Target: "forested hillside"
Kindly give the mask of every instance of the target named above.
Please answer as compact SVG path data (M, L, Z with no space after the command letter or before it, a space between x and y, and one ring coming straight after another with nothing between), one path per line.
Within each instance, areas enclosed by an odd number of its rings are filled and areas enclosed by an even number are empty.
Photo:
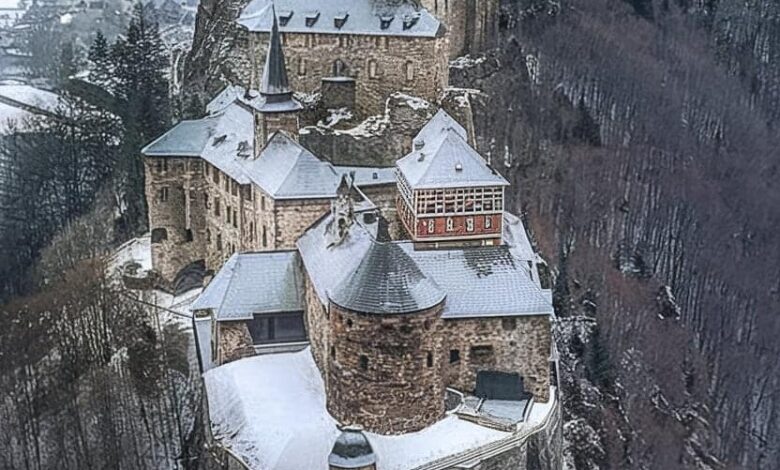
M780 305L780 249L775 232L780 225L780 188L777 177L780 10L772 0L744 2L591 1L508 1L503 4L501 49L474 67L453 72L455 85L485 89L484 105L476 121L482 149L506 164L517 189L515 197L555 275L560 338L564 359L564 393L572 458L579 468L777 468L780 463L778 400L780 377L777 312Z

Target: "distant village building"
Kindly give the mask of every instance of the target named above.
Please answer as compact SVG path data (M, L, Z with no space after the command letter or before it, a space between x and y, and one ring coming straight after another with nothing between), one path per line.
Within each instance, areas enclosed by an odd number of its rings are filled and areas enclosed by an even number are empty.
M201 263L212 275L192 307L199 359L205 374L210 426L220 444L245 468L306 469L475 468L524 468L531 440L540 440L535 452L561 437L555 378L557 355L550 328L554 316L551 291L540 279L537 259L520 220L506 209L504 192L509 183L470 145L466 129L445 111L438 111L422 128L393 168L360 166L360 155L353 155L353 166L337 166L316 156L297 141L302 108L292 91L304 83L290 78L291 34L284 43L284 28L336 28L364 35L363 25L379 20L379 30L394 32L399 43L422 44L409 30L436 26L436 34L424 37L438 42L443 24L405 2L364 2L371 5L396 5L386 11L410 13L386 17L356 1L354 8L335 13L326 1L310 5L254 0L240 20L260 29L267 21L269 36L258 90L229 86L209 103L205 118L182 122L144 148L153 263L166 286L175 291L182 269ZM412 85L410 90L427 93L422 77L384 76L380 93ZM353 77L358 102L371 86L370 77ZM314 47L298 57L324 62L334 57ZM394 61L398 56L378 48L378 59Z

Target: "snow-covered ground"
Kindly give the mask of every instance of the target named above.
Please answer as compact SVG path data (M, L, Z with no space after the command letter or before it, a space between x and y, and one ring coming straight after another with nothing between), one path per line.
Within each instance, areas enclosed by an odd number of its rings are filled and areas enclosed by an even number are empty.
M48 111L54 111L61 100L57 94L28 85L18 84L6 84L0 86L0 99L5 98ZM35 115L29 111L6 102L0 102L0 133L5 132L9 123L13 121L16 126L23 127L26 120Z
M246 461L250 468L284 470L327 468L328 456L339 433L336 420L327 412L324 384L308 348L300 352L264 355L244 359L215 368L204 374L212 428L216 439ZM388 436L366 433L377 457L377 469L382 470L406 470L421 467L446 457L471 451L512 438L515 434L491 429L463 420L452 414L421 431L397 436ZM529 421L522 424L516 433L522 433L543 422L553 409L554 399L547 404L536 404L531 411Z

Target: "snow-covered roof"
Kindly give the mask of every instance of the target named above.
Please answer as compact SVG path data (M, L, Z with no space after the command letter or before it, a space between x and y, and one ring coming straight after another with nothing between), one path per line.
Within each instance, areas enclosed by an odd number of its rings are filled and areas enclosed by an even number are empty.
M549 315L553 314L553 308L548 298L537 284L532 280L527 263L514 257L506 245L440 250L415 250L412 242L402 242L401 246L414 260L421 270L446 293L446 298L442 318L447 319L502 316Z
M275 5L281 33L346 34L421 37L436 37L443 29L441 23L425 9L416 7L410 2L401 2L390 0L338 0L253 0L245 7L237 21L241 25L254 32L270 32L273 24L272 6Z
M328 468L328 457L340 433L336 422L327 411L324 384L308 347L300 352L264 355L243 359L212 369L204 374L208 400L210 420L215 438L228 447L254 469L294 470ZM365 433L375 452L378 470L408 470L452 455L470 451L512 436L508 433L486 428L450 415L421 431L397 436L387 436Z
M412 258L397 243L373 241L355 270L337 285L331 294L331 299L335 304L353 311L385 315L407 313L428 309L442 302L446 294L424 274Z
M252 319L254 314L299 311L303 311L303 279L300 272L297 251L275 251L267 252L233 254L223 266L193 305L192 310L213 309L218 321L228 321Z
M509 184L502 176L489 166L485 159L468 144L465 129L443 111L439 111L414 139L414 148L412 152L396 162L397 167L412 189L427 189L484 186L508 186Z
M508 245L431 250L415 250L413 242L403 241L391 243L398 251L383 251L383 257L400 252L404 258L404 264L412 263L414 269L419 269L434 286L429 292L437 295L443 292L446 296L442 318L448 319L502 316L551 315L553 310L549 293L541 288L533 276L534 271L527 261L514 256L513 247ZM360 294L361 302L366 303L365 297L393 301L387 296L399 289L372 291L370 286L386 285L378 281L362 282L366 275L354 276L366 258L384 244L376 242L378 223L367 223L359 219L352 225L343 243L332 245L326 235L327 228L333 221L329 215L312 227L299 239L297 245L307 273L322 303L326 304L330 298L339 305L350 308L345 299ZM348 295L341 291L345 286L350 286Z
M395 184L396 180L395 171L395 167L370 167L348 166L336 166L336 171L341 174L355 172L355 185L359 187L365 187L377 185L391 184Z
M296 243L303 263L307 273L322 304L327 305L330 293L334 291L335 287L355 270L371 246L371 240L376 237L378 223L355 224L347 234L343 241L337 244L331 244L331 238L326 234L333 222L332 216L326 216L311 227L300 237Z

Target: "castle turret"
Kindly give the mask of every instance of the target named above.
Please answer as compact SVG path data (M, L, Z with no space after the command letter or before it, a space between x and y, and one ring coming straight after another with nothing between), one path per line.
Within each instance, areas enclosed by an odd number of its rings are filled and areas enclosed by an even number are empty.
M299 127L298 115L302 107L300 103L294 99L288 78L286 66L275 9L273 9L273 25L270 35L269 46L260 86L259 96L251 100L255 119L255 155L258 155L271 135L278 130L286 131L290 136L297 138Z
M347 425L361 425L370 431L385 434L397 434L417 431L436 422L444 414L444 358L440 357L437 331L446 295L437 285L425 276L415 262L398 243L387 241L374 241L357 269L334 289L330 297L330 331L333 339L329 353L328 409L337 420Z
M376 458L372 446L363 432L361 427L357 426L346 426L341 429L341 433L334 444L333 448L328 458L329 470L376 470Z

